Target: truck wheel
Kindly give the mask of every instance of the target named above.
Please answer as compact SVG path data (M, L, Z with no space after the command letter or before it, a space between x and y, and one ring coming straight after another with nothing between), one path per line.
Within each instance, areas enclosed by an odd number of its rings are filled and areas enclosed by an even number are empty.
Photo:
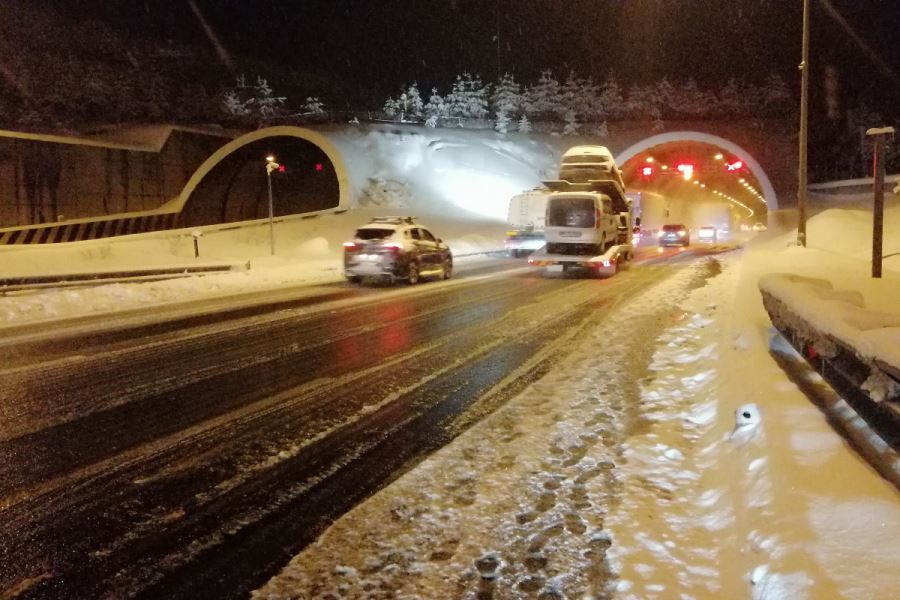
M346 278L349 284L358 284L362 281L360 276L347 276Z

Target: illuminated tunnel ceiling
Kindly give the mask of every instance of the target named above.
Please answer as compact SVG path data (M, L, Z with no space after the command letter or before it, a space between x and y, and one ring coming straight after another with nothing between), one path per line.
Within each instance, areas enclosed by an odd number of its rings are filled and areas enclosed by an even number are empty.
M264 218L268 216L268 193L266 167L266 157L271 155L284 169L272 172L273 204L275 217L296 214L338 207L340 194L338 181L333 164L322 149L310 141L295 136L271 136L246 144L228 155L206 174L191 194L183 210L184 226L203 226Z
M690 141L678 142L668 142L651 148L636 155L620 166L628 190L652 192L680 199L692 199L716 202L727 202L737 207L736 214L743 218L750 218L749 210L741 208L741 204L753 211L753 220L765 220L767 208L762 195L762 187L747 165L747 157L737 156L712 144Z

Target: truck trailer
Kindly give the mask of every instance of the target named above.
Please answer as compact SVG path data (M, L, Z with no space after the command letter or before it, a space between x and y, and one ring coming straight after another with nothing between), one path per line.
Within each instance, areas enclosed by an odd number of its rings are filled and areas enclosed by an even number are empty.
M560 171L560 179L543 182L551 192L546 198L545 235L546 244L529 257L529 264L559 271L580 270L603 276L612 275L633 258L634 248L632 243L633 213L631 200L625 195L621 175L608 150L601 146L574 147L566 152ZM569 166L574 164L580 167L574 171ZM565 176L580 180L570 182Z

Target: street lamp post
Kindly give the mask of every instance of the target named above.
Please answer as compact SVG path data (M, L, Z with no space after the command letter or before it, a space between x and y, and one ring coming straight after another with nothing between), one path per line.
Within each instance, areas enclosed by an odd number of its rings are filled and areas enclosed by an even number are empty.
M803 11L802 56L801 62L799 67L801 72L801 106L799 139L798 194L798 245L806 248L807 242L806 232L807 210L807 173L808 119L809 58L809 40L810 34L809 29L810 7L809 0L804 0Z
M279 168L279 164L275 161L275 157L271 155L266 157L266 166L268 189L268 207L270 238L270 252L273 257L275 253L274 230L274 220L273 199L271 173Z

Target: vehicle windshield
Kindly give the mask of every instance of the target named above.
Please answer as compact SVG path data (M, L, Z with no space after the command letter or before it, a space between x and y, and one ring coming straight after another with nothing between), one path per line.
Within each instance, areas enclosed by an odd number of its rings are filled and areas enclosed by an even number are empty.
M389 238L394 233L394 229L370 228L363 228L357 230L355 238L363 240L377 240Z
M578 227L583 228L594 227L595 219L594 202L589 198L553 198L550 202L547 220L547 226L568 227Z

